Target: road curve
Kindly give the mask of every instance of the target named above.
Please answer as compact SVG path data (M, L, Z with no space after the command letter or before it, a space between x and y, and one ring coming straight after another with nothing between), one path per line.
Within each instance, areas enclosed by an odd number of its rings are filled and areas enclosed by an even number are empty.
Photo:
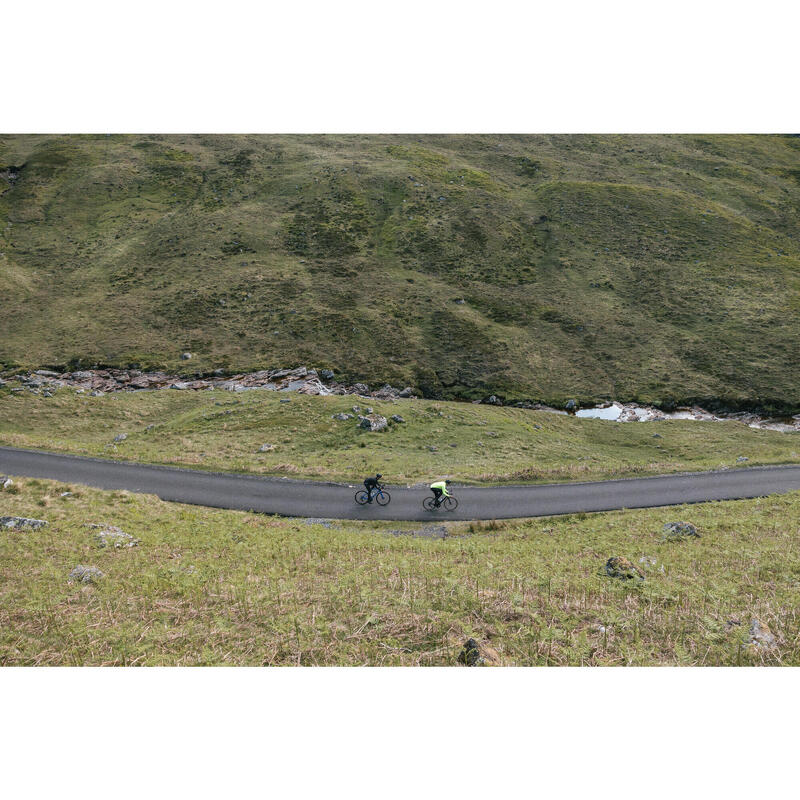
M800 465L759 467L591 482L491 487L457 487L454 491L460 503L456 513L423 511L421 503L427 493L426 489L388 486L393 501L387 507L356 505L353 498L358 486L271 478L231 473L219 473L51 453L42 451L0 447L0 473L57 480L102 488L154 494L168 501L292 516L364 520L376 519L413 521L491 519L541 516L631 508L653 507L716 500L742 499L800 490Z

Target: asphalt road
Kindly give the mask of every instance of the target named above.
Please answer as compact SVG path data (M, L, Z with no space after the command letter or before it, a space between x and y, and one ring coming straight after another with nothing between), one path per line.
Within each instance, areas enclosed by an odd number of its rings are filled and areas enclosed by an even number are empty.
M389 506L358 506L353 499L358 486L268 478L230 473L218 473L82 457L39 451L0 447L0 474L45 478L102 488L154 494L167 501L294 516L370 520L496 519L660 506L716 500L742 499L800 490L800 465L746 468L594 482L495 487L456 487L452 490L459 500L459 507L453 514L442 510L426 513L421 504L427 489L386 486L393 497Z

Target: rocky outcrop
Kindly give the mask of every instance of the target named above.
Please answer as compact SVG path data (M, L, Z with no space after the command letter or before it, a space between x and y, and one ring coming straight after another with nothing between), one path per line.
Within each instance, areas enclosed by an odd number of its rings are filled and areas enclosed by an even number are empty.
M768 651L777 646L777 640L775 636L770 630L768 626L757 618L752 618L750 628L746 643L753 651L758 652Z
M92 566L77 565L69 574L69 580L72 582L79 582L85 584L96 584L105 574L96 567Z
M30 529L34 530L39 529L47 525L47 521L29 518L10 516L2 516L0 519L0 528L13 529L19 530L26 529Z
M690 523L679 521L664 524L663 529L664 537L673 540L682 540L688 538L700 538L700 535L694 525Z
M140 540L121 530L119 527L111 525L108 526L95 524L90 524L88 527L96 530L95 536L95 540L100 548L110 547L115 549L135 547L139 545Z
M495 649L485 643L479 642L470 637L464 644L457 658L458 663L467 666L495 666L501 663L499 655Z
M98 397L111 392L168 389L183 391L219 389L235 392L254 390L279 391L290 391L308 395L337 395L356 394L389 400L414 396L411 386L401 390L386 384L371 394L368 385L361 383L347 385L335 381L333 371L329 369L315 370L302 366L291 369L273 369L225 376L222 370L215 370L211 376L196 375L194 379L168 374L160 371L144 372L134 369L96 369L59 373L49 370L38 370L33 373L17 375L10 378L23 385L15 390L25 389L36 394L49 393L58 388L71 387Z
M623 580L634 580L643 581L645 577L643 572L628 559L624 557L610 557L605 565L605 572L609 577L616 578Z

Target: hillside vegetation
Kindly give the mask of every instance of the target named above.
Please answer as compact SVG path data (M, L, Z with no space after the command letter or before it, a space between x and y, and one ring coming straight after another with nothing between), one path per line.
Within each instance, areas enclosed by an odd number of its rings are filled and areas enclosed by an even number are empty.
M0 444L135 461L276 476L352 482L360 482L366 475L381 472L389 484L429 482L437 475L472 483L516 483L603 479L766 464L797 463L800 458L800 441L797 435L750 428L741 423L677 420L643 423L622 423L577 418L540 411L430 400L368 401L376 412L390 418L398 413L404 422L391 422L386 432L373 433L360 428L352 404L365 411L365 401L355 396L306 396L292 393L289 403L284 393L254 391L234 394L223 390L191 392L169 390L90 396L61 388L53 397L13 393L0 387ZM350 414L350 420L333 419L340 414Z
M467 636L488 647L488 663L504 665L800 665L798 626L800 619L800 493L754 500L484 524L454 523L442 531L416 530L407 524L341 523L279 518L166 503L153 498L21 478L0 495L0 514L32 517L49 523L38 530L0 528L0 665L455 665ZM98 529L91 525L117 526L140 543L133 547L98 547ZM604 572L605 561L616 556L628 559L644 574L644 581L614 579ZM684 519L696 525L701 537L678 541L664 540L663 524ZM77 564L103 572L95 585L69 581ZM753 620L770 632L762 642L750 643Z
M350 380L413 386L432 397L531 399L557 403L566 399L713 400L731 405L799 407L800 361L795 355L800 326L800 138L779 136L125 136L0 136L0 366L130 365L190 370L244 370L304 364L330 368Z

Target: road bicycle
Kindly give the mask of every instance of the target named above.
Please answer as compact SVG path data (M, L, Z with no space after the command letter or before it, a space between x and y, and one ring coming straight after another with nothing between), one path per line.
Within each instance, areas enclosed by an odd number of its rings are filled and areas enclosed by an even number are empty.
M427 496L423 501L423 508L428 511L432 511L439 507L444 507L445 510L452 512L458 507L458 500L453 496L444 496L438 504L432 496Z
M390 494L385 490L383 485L378 485L374 491L373 489L373 498L379 505L384 506L390 502L391 498ZM368 493L364 488L355 493L355 501L360 505L366 505L369 501L369 497Z

